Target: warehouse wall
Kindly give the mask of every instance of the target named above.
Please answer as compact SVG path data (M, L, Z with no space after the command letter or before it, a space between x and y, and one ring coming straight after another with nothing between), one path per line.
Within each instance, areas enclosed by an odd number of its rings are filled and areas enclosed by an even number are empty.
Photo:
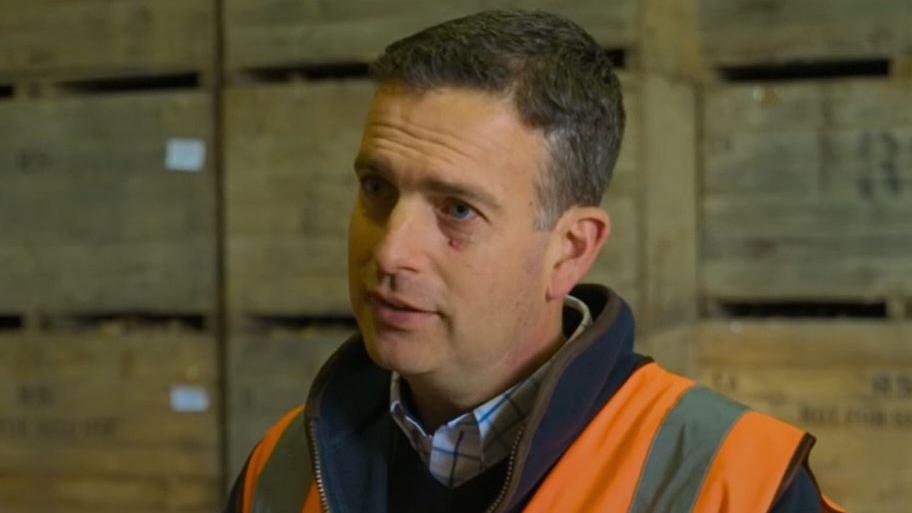
M588 278L612 285L635 307L641 348L670 367L820 435L813 462L824 488L852 512L899 513L912 498L912 280L912 35L912 5L908 1L830 2L811 0L416 1L84 0L27 3L0 0L0 273L0 506L15 513L147 511L192 513L218 510L226 487L267 425L302 399L321 362L354 330L345 292L346 215L355 190L350 168L372 88L365 67L387 42L437 21L491 7L548 8L580 22L616 57L630 120L614 184L602 204L613 217L614 235Z

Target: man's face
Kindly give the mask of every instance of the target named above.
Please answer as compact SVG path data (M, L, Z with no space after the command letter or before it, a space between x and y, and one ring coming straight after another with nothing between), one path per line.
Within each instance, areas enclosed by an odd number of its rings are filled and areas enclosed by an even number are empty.
M441 89L420 93L392 86L381 87L371 104L355 169L360 183L358 199L352 213L349 235L349 280L352 305L370 355L377 364L405 375L449 380L469 379L526 358L523 352L540 337L549 269L546 255L550 232L534 229L538 206L535 184L547 158L542 132L522 124L509 99L465 89Z

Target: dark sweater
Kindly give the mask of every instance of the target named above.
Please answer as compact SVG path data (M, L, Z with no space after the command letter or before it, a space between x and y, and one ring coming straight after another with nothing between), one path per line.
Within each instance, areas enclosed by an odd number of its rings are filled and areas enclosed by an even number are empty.
M430 473L427 466L412 447L401 430L395 428L390 449L389 478L388 513L459 513L482 512L488 508L495 498L503 485L507 460L504 460L458 487L450 488L437 481Z

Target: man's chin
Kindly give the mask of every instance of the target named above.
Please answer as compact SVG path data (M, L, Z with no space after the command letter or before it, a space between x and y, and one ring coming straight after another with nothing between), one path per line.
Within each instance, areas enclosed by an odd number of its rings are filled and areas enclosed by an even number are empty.
M390 333L374 333L364 336L365 348L372 361L379 367L405 375L421 374L427 371L427 355L421 354L426 347L418 346L411 333L394 332Z

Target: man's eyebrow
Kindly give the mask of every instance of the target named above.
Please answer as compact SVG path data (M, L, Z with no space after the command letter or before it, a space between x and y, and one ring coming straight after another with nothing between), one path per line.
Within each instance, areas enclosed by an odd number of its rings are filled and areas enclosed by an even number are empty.
M419 182L419 187L438 194L458 197L474 203L478 203L488 207L494 211L499 212L503 210L502 204L492 195L487 192L468 185L445 180L435 177L424 177ZM354 171L359 176L366 171L374 172L389 180L392 174L385 163L369 156L359 154L356 158L354 164Z
M354 172L359 176L363 170L370 170L385 175L389 174L387 167L384 163L374 158L362 154L358 154L354 162L353 167Z
M479 203L497 212L502 211L503 207L498 200L485 191L480 190L476 188L462 184L450 182L436 178L427 178L421 181L423 187L431 191L441 194L462 198L474 203Z

